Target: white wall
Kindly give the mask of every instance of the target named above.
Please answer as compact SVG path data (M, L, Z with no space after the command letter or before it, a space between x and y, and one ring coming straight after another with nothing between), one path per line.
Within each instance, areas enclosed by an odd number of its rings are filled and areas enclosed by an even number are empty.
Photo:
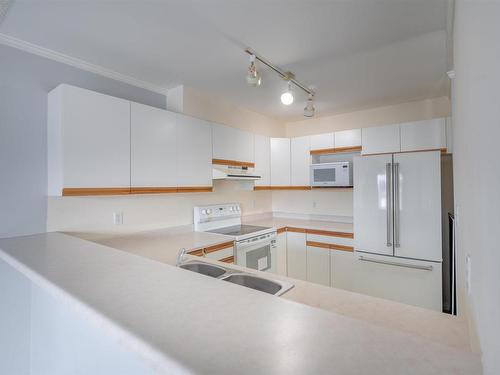
M397 123L416 121L449 116L450 110L450 103L448 97L435 98L401 103L388 106L378 107L321 117L286 123L286 135L289 137L324 133L342 130L375 126Z
M460 298L458 302L458 307L461 314L468 314L473 327L477 332L483 358L484 374L500 374L500 253L497 234L500 227L500 167L498 161L498 155L500 135L500 65L500 1L476 1L456 0L454 32L454 64L456 77L453 84L452 106L454 155L455 210L458 217L457 231ZM465 290L465 257L467 253L471 258L471 284L470 295Z

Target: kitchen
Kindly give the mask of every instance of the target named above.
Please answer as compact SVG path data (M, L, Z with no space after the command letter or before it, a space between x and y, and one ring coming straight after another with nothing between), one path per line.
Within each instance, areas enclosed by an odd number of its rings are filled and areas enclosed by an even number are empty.
M64 47L52 28L40 25L30 28L25 21L38 15L39 6L15 1L7 7L0 29L6 86L4 98L7 128L2 158L18 168L4 170L16 182L32 178L34 195L7 183L4 206L10 217L2 226L0 262L6 305L16 309L2 309L2 348L17 347L11 360L3 362L4 373L73 373L77 367L88 373L330 373L334 363L339 373L495 373L495 318L483 313L497 297L480 298L493 284L483 284L491 275L480 254L470 248L471 210L464 169L472 155L466 152L473 137L462 112L470 109L460 86L455 89L455 75L473 57L462 51L471 43L452 22L476 37L474 13L485 15L487 9L464 2L437 1L430 4L373 4L372 23L388 11L403 18L418 10L415 25L426 25L428 34L412 34L381 49L354 56L362 60L399 57L399 63L411 61L413 48L436 59L433 72L424 72L418 59L410 64L407 98L394 96L399 88L377 84L379 99L368 101L370 87L342 111L334 109L329 77L319 85L304 67L287 65L296 75L273 64L272 52L261 55L248 47L225 50L240 54L224 62L232 88L211 77L209 85L199 90L193 76L167 91L142 74L119 75L56 51ZM238 34L241 4L226 9L235 19L221 21L206 4L203 31L214 21ZM80 4L83 14L95 17L96 26L109 17L122 28L112 5ZM29 164L15 156L18 123L34 124L37 130L16 146L28 150ZM76 25L86 18L73 15L73 8L51 4L46 21L71 16ZM142 5L129 3L122 11L150 17L165 5ZM338 1L323 10L358 17L367 4L345 8ZM395 73L374 65L380 83L395 78ZM26 96L38 111L21 111L16 97ZM440 90L409 89L424 77ZM177 12L199 19L199 12L172 2ZM53 34L51 41L35 39L37 27ZM41 227L26 221L26 210L40 216ZM348 82L354 87L365 81L351 70ZM457 33L460 47L453 52L448 39ZM338 103L356 92L335 92ZM480 177L491 178L493 187L498 171ZM379 96L392 91L392 97L384 101ZM89 30L88 41L100 45ZM269 20L280 7L270 7ZM366 355L351 360L361 348ZM431 23L436 21L442 30L437 33ZM45 148L34 137L46 138ZM290 10L290 17L300 17L296 10ZM412 28L399 24L402 33ZM423 76L410 76L410 68ZM186 66L190 50L181 61Z

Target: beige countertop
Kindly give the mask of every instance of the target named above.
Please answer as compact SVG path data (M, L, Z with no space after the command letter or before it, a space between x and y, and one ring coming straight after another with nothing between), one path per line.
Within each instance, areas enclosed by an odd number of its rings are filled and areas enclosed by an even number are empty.
M327 311L173 267L167 264L59 233L48 233L0 240L0 258L38 285L72 306L73 310L99 327L103 333L116 338L118 342L135 352L158 374L331 374L429 374L433 375L454 374L481 374L481 365L478 355L424 337L337 313ZM385 308L387 314L394 314L394 303L380 302L380 315ZM157 252L176 252L167 240L161 247L157 242ZM297 282L295 293L299 299L310 293ZM427 319L425 314L412 309L415 319ZM322 287L314 286L317 300L322 300ZM174 245L190 241L198 245L195 234ZM394 315L392 319L401 319L403 326L412 319ZM142 249L148 247L147 243L138 244Z
M279 217L275 217L268 215L258 217L243 217L243 221L245 224L249 224L273 227L277 229L287 227L291 227L307 229L312 229L330 231L352 233L353 231L353 223L348 223L331 221L321 220L313 220Z
M463 350L470 350L467 325L465 321L454 316L391 301L289 278L282 276L250 270L258 273L262 276L291 281L295 286L292 290L280 297L339 314L369 322L380 326L405 332L446 345ZM194 232L191 227L184 227L149 231L96 240L98 243L172 265L175 264L177 253L180 248L185 248L189 250L213 245L224 242L232 238L222 235L199 232ZM280 218L259 218L244 222L257 225L270 226L277 228L289 226L311 229L348 232L352 230L352 224ZM230 266L234 268L250 271L234 265Z

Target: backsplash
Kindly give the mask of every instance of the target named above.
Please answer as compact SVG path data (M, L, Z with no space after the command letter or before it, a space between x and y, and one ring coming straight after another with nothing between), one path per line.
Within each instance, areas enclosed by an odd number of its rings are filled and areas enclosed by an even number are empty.
M97 197L48 197L47 231L59 231L98 234L102 235L188 225L193 223L193 206L200 205L233 202L239 202L242 208L243 215L249 215L270 212L272 208L272 195L270 191L249 191L242 189L237 181L214 181L214 193L195 193L127 196ZM123 213L123 224L113 224L113 213Z

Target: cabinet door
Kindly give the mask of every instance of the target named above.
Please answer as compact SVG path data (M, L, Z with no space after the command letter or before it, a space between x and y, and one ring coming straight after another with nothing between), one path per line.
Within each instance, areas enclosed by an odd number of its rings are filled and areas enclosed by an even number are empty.
M270 155L271 149L270 142L270 138L266 136L260 135L254 135L255 155L255 173L261 176L261 179L255 181L255 186L270 186L271 182L270 180L271 176L270 167Z
M309 135L305 137L297 137L291 139L291 186L310 186L310 140Z
M277 247L276 252L276 261L275 261L277 265L276 269L278 274L286 276L287 274L287 236L285 231L277 235L277 244L276 242Z
M391 177L390 169L387 170L389 163L389 169L392 162L392 154L386 155L360 156L354 158L354 189L353 198L354 212L353 216L354 222L354 250L375 253L393 255L392 238L392 212L391 208L392 196L390 187L391 185L387 180Z
M352 290L353 280L352 280L355 276L353 272L356 263L357 261L355 252L350 252L335 250L331 250L330 255L330 272L331 286L336 288L348 290Z
M217 124L213 124L213 158L219 159L248 162L254 162L254 143L253 134L238 129L223 125Z
M353 129L349 130L339 131L335 132L335 148L353 147L357 146L361 146L361 129Z
M177 174L178 178L177 185L183 187L201 187L212 186L212 128L209 122L183 115L177 113Z
M175 113L136 103L131 103L131 187L177 187L176 137L176 117Z
M287 262L288 276L294 278L302 280L307 280L307 260L306 237L306 233L287 232Z
M442 149L446 148L446 138L445 119L443 118L400 124L401 134L401 151L410 151L425 150Z
M62 140L63 187L69 188L124 187L130 187L130 102L125 100L68 85L62 85L60 113Z
M312 150L327 149L333 148L335 147L334 140L334 133L326 133L322 134L318 134L310 136L310 149Z
M330 286L330 249L319 247L311 246L307 246L307 281L328 286Z
M335 258L334 263L339 259L339 264L335 266L334 277L335 287L346 289L355 292L408 304L442 312L442 287L441 264L437 263L405 259L397 258L390 256L385 256L369 254L361 255L356 253L355 260L344 258ZM350 274L344 273L342 278L336 274L343 267Z
M398 124L384 126L364 128L362 130L362 154L384 153L401 152L400 139L400 128Z
M290 178L290 138L271 138L271 186L290 186L291 181Z
M393 178L399 181L398 188L399 196L395 196L394 233L394 247L396 256L418 259L442 261L441 212L441 202L440 151L425 152L406 153L394 155L394 162L398 172Z

